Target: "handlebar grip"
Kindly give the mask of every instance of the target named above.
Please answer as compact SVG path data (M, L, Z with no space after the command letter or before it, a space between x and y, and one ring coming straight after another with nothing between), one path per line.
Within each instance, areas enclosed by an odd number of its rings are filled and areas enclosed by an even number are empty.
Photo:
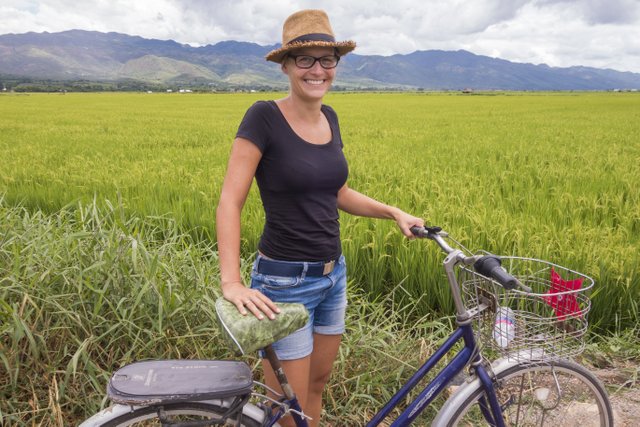
M427 237L428 233L427 229L424 227L423 227L414 226L410 228L410 230L414 236L421 238Z
M509 290L514 289L520 286L520 282L506 271L501 265L501 261L499 257L494 255L487 255L482 257L474 263L474 269L479 273L496 281L506 289Z
M414 226L409 229L416 237L423 238L432 238L433 235L437 235L442 231L442 227L432 226L426 226L422 227Z

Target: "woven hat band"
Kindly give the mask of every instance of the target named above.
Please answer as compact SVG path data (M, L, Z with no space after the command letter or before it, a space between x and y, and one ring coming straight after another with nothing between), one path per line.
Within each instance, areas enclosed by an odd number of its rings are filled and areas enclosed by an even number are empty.
M300 36L288 42L287 45L304 42L321 41L334 43L336 39L332 36L327 34L313 33L315 34L308 34Z

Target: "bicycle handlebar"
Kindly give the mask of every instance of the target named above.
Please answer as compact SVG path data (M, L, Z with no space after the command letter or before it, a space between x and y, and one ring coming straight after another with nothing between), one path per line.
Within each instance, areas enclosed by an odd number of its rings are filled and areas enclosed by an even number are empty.
M414 226L409 229L415 237L422 238L428 238L437 242L444 252L448 254L452 253L455 250L447 244L442 237L447 235L442 230L442 228L437 226L431 227L426 226L422 227Z
M466 264L473 263L474 270L485 277L489 277L508 290L514 289L520 287L530 292L531 289L521 284L520 281L507 272L501 265L501 259L497 256L490 254L479 257L463 257L462 261ZM444 241L443 237L447 234L442 231L441 227L421 227L413 226L410 230L416 237L423 238L428 238L437 242L444 252L449 254L455 251Z
M520 282L506 271L501 265L501 260L498 256L492 255L485 255L475 262L473 266L476 271L484 276L491 278L500 284L506 289L509 290L514 289L520 286Z

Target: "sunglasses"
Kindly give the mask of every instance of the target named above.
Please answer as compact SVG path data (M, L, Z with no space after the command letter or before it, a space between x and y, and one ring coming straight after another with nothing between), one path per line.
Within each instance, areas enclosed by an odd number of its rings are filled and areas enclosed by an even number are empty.
M308 55L287 55L292 58L293 58L297 67L303 69L309 69L313 67L318 61L323 69L331 69L335 68L338 64L340 57L336 55L329 55L320 57L316 57Z

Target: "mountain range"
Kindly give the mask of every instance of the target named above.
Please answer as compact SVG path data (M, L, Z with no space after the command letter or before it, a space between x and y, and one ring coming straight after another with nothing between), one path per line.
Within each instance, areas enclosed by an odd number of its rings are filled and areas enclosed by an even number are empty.
M77 30L55 33L29 33L0 35L0 78L22 78L70 81L135 81L170 87L206 86L215 89L243 88L282 89L287 86L287 80L276 64L265 61L264 55L278 45L264 46L248 42L226 41L201 47L195 47L171 41L149 39L124 34ZM469 89L478 90L602 90L640 88L640 74L580 66L561 68L513 62L474 54L465 50L451 51L429 50L388 56L350 54L342 58L338 75L335 85L337 89L398 89L453 90Z

